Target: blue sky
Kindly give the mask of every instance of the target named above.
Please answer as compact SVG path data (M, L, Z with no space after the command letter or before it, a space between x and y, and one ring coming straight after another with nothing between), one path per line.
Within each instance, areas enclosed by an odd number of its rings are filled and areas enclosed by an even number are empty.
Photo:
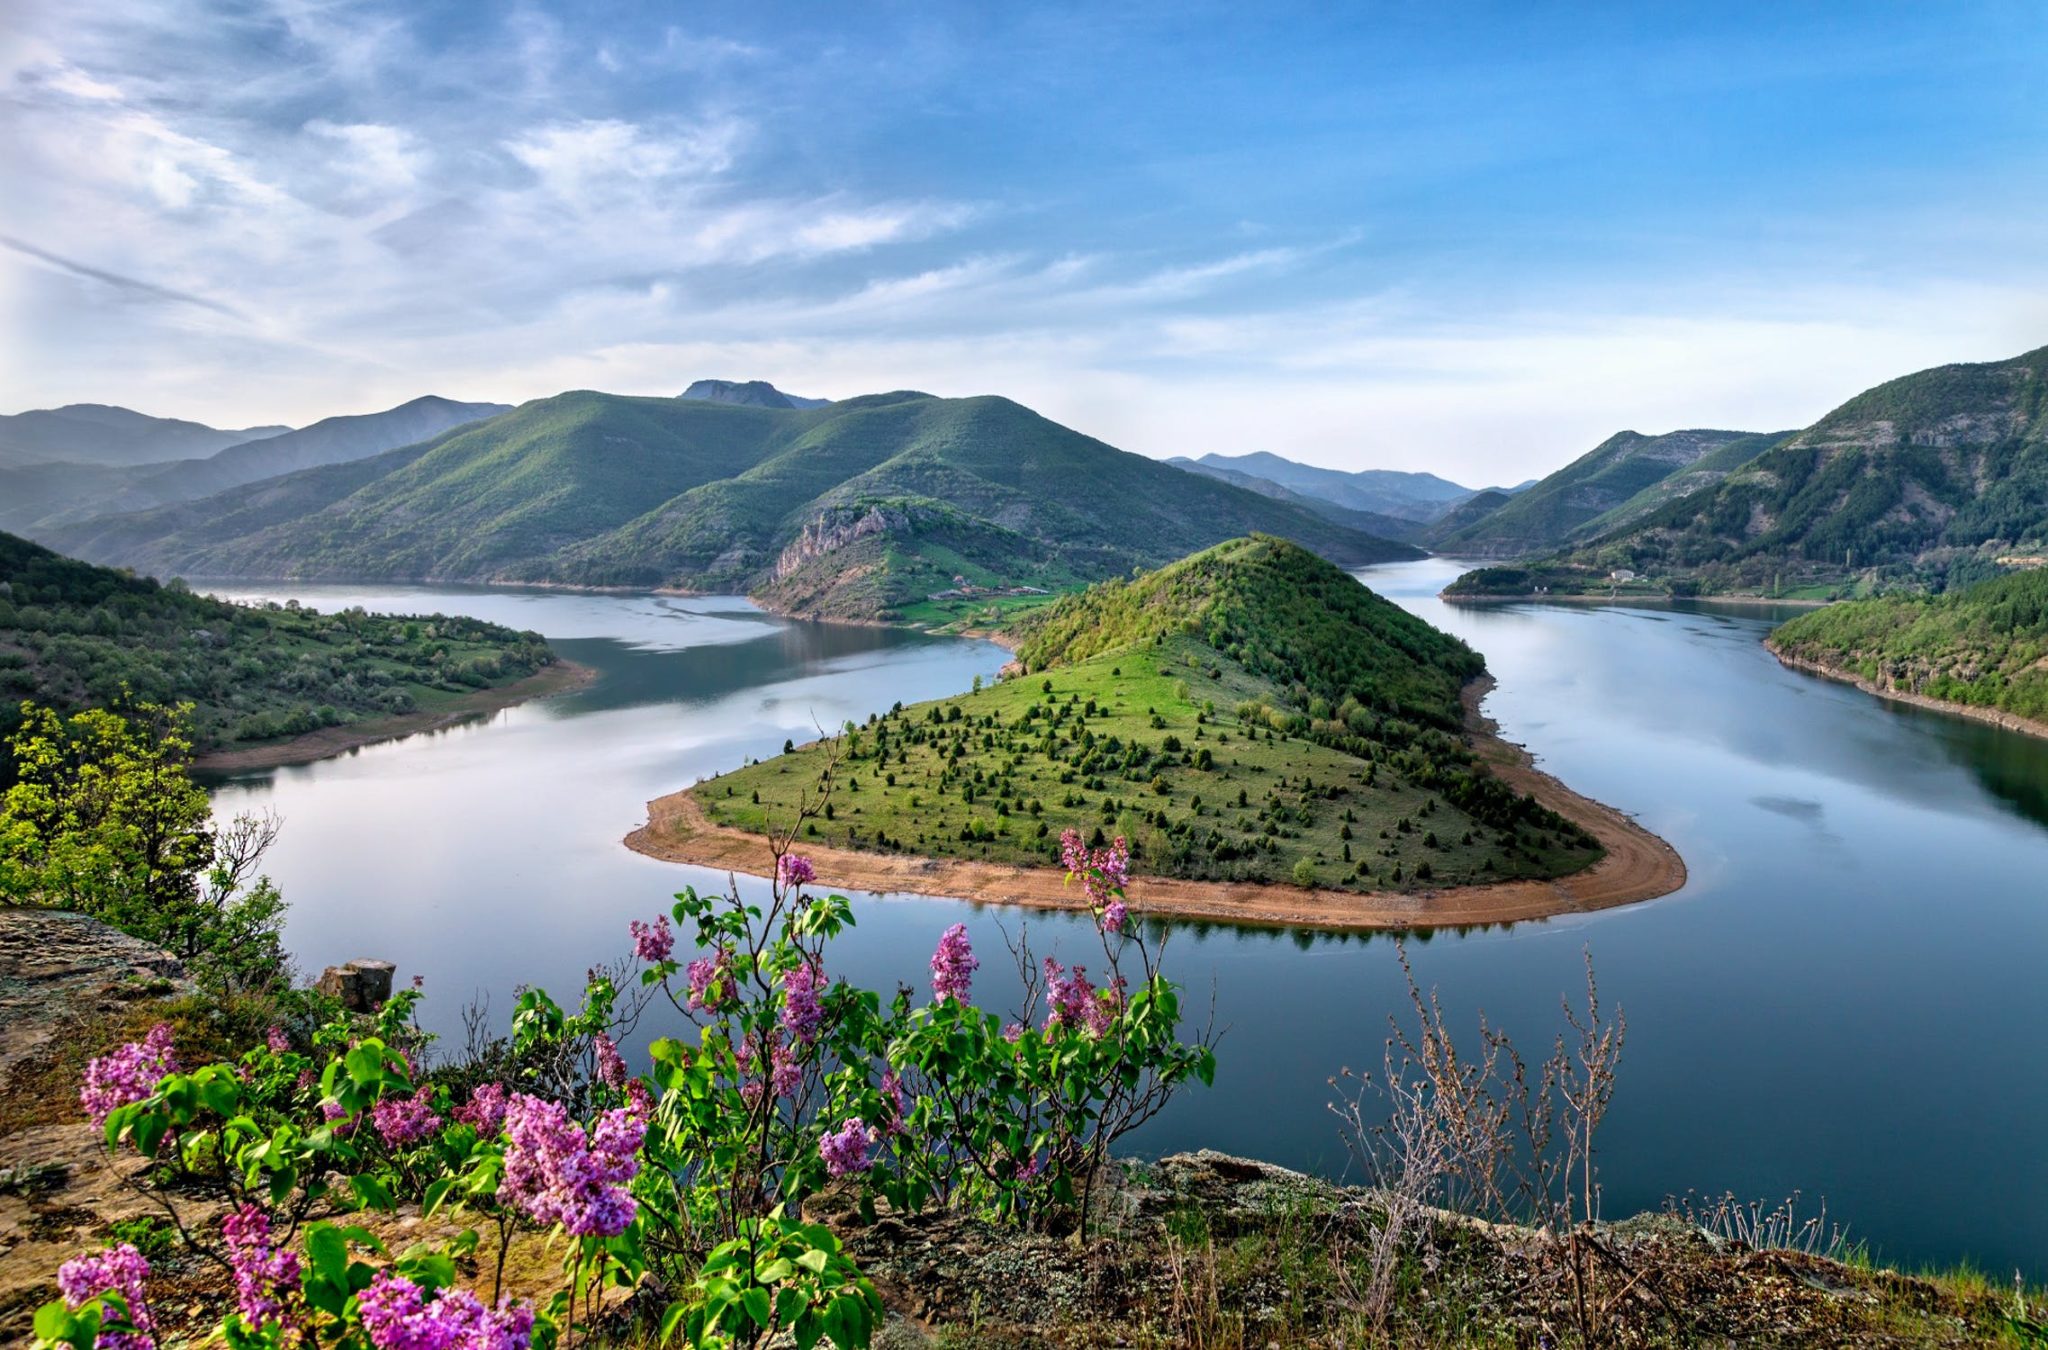
M0 32L1 410L92 399L225 424L307 420L429 393L516 401L574 387L671 394L698 375L769 378L800 393L842 396L884 388L1007 394L1118 445L1156 455L1266 450L1340 467L1430 468L1475 485L1547 472L1620 427L1795 427L1870 383L1929 364L2006 356L2048 343L2048 13L2037 4L1765 5L432 5L320 0L15 0Z

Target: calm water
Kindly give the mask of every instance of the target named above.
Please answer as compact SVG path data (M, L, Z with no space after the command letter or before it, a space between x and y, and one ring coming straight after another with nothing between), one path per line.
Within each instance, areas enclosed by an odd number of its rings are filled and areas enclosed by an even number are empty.
M1680 895L1619 911L1412 943L1416 970L1464 1015L1483 1009L1539 1053L1591 947L1605 997L1624 1006L1630 1024L1619 1092L1603 1138L1607 1212L1619 1216L1689 1189L1777 1200L1797 1189L1895 1261L1959 1261L2048 1279L2048 1082L2042 1048L2048 1006L2048 743L1878 703L1851 689L1787 673L1759 646L1769 613L1540 605L1454 610L1433 597L1458 568L1434 559L1363 572L1366 582L1481 649L1499 680L1488 710L1568 783L1636 814L1681 850L1693 879ZM628 918L654 914L673 890L723 879L633 856L618 845L652 797L847 717L960 690L1004 661L992 644L779 621L737 601L441 589L309 586L234 592L394 610L453 610L538 629L603 678L585 691L505 711L485 723L227 782L220 810L274 806L287 820L270 869L293 904L290 941L308 969L357 955L386 956L427 977L435 1025L448 1030L472 993L489 995L501 1019L520 980L570 993L588 965L621 952ZM1173 937L1175 971L1227 1029L1216 1089L1184 1098L1140 1140L1146 1151L1208 1145L1335 1173L1346 1165L1325 1107L1328 1077L1345 1064L1375 1064L1400 984L1390 941L1191 928ZM920 980L942 926L964 917L985 960L980 990L999 1003L1002 931L1025 922L1018 912L900 896L865 905L835 969L883 989ZM1031 916L1033 945L1084 948L1073 920Z

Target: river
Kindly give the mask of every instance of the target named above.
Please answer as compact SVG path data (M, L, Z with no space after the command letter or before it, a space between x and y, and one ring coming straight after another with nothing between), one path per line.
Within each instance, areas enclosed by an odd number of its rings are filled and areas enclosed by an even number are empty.
M1413 966L1465 1026L1481 1011L1540 1058L1590 949L1604 999L1625 1009L1628 1027L1618 1091L1600 1142L1606 1214L1617 1218L1689 1191L1820 1206L1884 1259L1910 1264L1973 1261L1996 1278L2048 1278L2048 1083L2042 1043L2048 1015L2048 742L1893 704L1781 668L1759 642L1779 616L1762 609L1534 604L1452 608L1434 598L1458 566L1437 558L1364 570L1361 580L1483 651L1498 682L1486 709L1573 788L1630 811L1684 854L1692 879L1680 894L1617 911L1410 941ZM661 911L672 891L724 878L635 856L619 844L652 797L872 710L961 691L1007 659L992 643L778 620L739 600L391 586L222 587L220 595L410 612L455 611L538 630L601 676L592 686L452 729L219 783L218 810L276 809L286 825L267 867L292 905L288 940L308 972L352 956L384 956L427 978L429 1025L454 1034L462 1005L482 995L501 1025L519 982L573 994L586 968L625 951L627 920ZM1186 927L1170 939L1170 969L1225 1030L1216 1087L1189 1093L1134 1140L1140 1153L1205 1145L1343 1176L1327 1080L1344 1066L1376 1067L1401 984L1391 939ZM1000 1007L1003 942L1028 916L944 900L897 896L858 905L859 926L832 955L833 971L882 989L921 982L941 928L964 918L984 963L978 995ZM1084 950L1075 919L1030 915L1032 946Z

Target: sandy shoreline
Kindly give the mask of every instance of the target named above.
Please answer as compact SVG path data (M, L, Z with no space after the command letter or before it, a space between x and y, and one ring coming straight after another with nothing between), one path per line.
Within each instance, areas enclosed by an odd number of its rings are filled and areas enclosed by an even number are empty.
M465 695L447 708L325 728L281 742L207 752L195 758L193 767L203 771L239 771L313 762L355 748L459 724L519 703L588 685L596 676L594 669L558 658L543 669L514 683Z
M1767 638L1763 644L1786 668L1853 686L1877 698L1943 714L1979 721L2007 731L2048 739L2048 724L2000 710L1940 700L1916 693L1881 686L1857 674L1787 653Z
M1478 706L1493 683L1489 676L1466 686L1465 701L1471 745L1497 776L1590 831L1607 851L1600 862L1578 873L1548 881L1527 880L1415 893L1312 890L1281 884L1222 883L1134 876L1130 890L1134 908L1161 916L1259 926L1301 927L1348 931L1403 930L1521 921L1621 906L1669 894L1686 884L1686 867L1674 848L1619 811L1584 797L1534 766L1522 748L1502 739ZM882 854L822 846L806 849L821 884L880 893L909 893L1042 909L1079 909L1075 892L1056 868ZM765 838L712 823L687 789L648 802L649 820L623 840L630 849L656 859L760 876L767 854Z

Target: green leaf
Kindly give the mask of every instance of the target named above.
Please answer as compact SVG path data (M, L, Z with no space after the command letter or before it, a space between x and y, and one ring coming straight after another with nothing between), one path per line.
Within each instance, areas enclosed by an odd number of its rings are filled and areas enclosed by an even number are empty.
M346 1238L341 1231L324 1222L308 1226L305 1241L307 1255L316 1274L324 1281L340 1289L345 1289L348 1258Z
M394 1208L394 1201L388 1189L382 1181L372 1174L364 1173L350 1177L350 1186L363 1207L387 1211Z
M753 1287L746 1290L741 1296L741 1303L748 1316L756 1325L765 1329L771 1325L772 1315L770 1299L766 1290L758 1287Z
M816 1274L823 1274L829 1258L825 1251L813 1248L802 1252L796 1258L796 1264Z

